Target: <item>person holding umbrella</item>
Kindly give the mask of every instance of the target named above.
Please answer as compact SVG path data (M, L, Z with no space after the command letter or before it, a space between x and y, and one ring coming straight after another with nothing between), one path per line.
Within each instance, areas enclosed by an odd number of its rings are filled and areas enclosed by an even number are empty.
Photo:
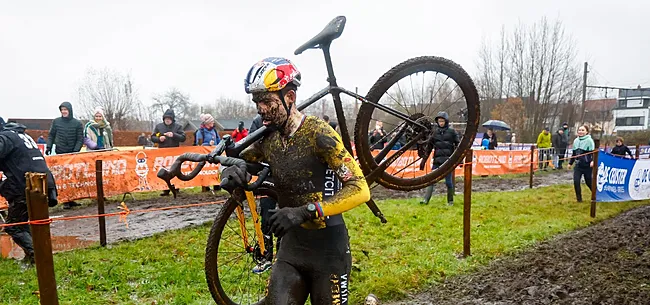
M493 132L496 130L508 131L511 130L510 126L504 122L499 120L489 120L482 124L483 127L487 128L487 133L483 134L483 139L488 139L487 149L494 150L498 146L496 134Z

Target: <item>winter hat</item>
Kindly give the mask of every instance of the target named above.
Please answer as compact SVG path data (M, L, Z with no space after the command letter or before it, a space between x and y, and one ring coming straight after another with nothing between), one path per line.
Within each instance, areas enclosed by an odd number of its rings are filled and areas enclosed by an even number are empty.
M94 115L98 114L98 113L102 115L102 118L105 118L104 111L102 107L100 106L99 106L95 108L93 114Z
M209 114L205 113L207 114L202 114L201 113L200 118L203 124L207 124L211 123L215 121L213 117Z

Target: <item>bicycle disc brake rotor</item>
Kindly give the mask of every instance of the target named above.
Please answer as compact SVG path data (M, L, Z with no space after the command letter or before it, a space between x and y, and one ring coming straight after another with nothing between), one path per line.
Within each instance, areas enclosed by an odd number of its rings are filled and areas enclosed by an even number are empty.
M414 138L422 133L425 133L425 136L419 140L418 140L416 145L418 152L418 156L424 158L430 154L432 147L430 147L429 142L434 125L432 117L426 116L422 113L416 113L411 115L410 119L414 120L418 123L424 126L424 128L416 125L409 126L405 133L406 143L410 142Z

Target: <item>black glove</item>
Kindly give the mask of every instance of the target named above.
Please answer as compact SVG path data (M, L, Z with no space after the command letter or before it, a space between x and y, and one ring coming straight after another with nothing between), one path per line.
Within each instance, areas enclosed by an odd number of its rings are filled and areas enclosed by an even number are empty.
M51 156L51 148L47 148L45 152L45 154L49 156L50 154Z
M48 191L48 205L49 207L53 207L57 205L58 204L57 195L57 190L54 188L49 188Z
M276 237L281 237L292 228L300 225L308 220L312 219L312 214L308 211L306 206L302 206L300 207L287 207L277 210L277 209L268 211L271 213L275 213L269 218L269 223L271 230Z
M231 190L237 187L246 185L251 178L251 176L246 170L245 166L240 167L236 166L231 166L226 168L222 171L221 178L221 182L220 186L224 189Z

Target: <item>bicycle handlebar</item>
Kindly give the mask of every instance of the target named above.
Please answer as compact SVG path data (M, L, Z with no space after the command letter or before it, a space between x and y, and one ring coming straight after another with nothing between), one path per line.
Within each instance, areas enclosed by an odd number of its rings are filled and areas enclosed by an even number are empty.
M207 162L215 164L220 164L226 166L235 166L240 167L249 172L253 171L253 174L257 174L258 178L254 183L243 185L244 190L251 191L259 187L264 181L270 173L270 167L255 163L249 163L239 158L220 156L213 156L210 154L184 153L177 158L172 165L169 170L165 168L161 168L157 173L157 177L165 181L176 198L177 191L170 181L175 177L182 181L188 181L194 179L200 172ZM181 170L182 164L187 161L198 162L197 166L188 174L183 174ZM227 185L230 177L222 177L221 185Z

